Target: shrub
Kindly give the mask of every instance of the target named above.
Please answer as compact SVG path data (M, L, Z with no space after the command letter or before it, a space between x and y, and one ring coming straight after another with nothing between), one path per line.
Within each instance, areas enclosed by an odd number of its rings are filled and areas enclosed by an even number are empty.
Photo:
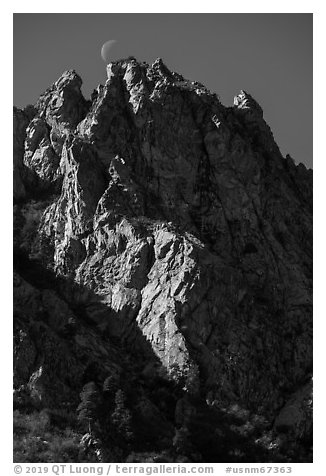
M15 463L60 462L78 462L87 461L81 450L79 443L82 435L69 428L63 431L54 426L51 427L49 415L45 409L44 411L25 414L15 411L14 414L14 432L13 459Z

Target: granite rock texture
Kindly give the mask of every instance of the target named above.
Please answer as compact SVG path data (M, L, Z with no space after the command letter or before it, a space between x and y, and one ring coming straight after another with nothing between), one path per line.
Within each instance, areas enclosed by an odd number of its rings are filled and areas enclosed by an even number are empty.
M15 261L18 275L15 288L15 385L18 392L23 388L39 406L76 401L91 361L100 379L114 368L128 368L130 358L141 361L137 373L152 365L152 372L185 382L186 391L226 408L235 403L265 416L279 428L311 428L301 421L308 412L292 416L301 404L292 404L296 394L301 403L312 370L312 171L294 163L291 156L283 157L263 116L263 110L247 92L241 91L235 98L233 107L223 107L218 97L203 86L168 70L160 58L150 65L129 59L107 65L107 82L95 90L89 102L81 94L81 78L73 71L67 71L40 98L35 106L35 115L29 120L24 112L14 109L15 209Z

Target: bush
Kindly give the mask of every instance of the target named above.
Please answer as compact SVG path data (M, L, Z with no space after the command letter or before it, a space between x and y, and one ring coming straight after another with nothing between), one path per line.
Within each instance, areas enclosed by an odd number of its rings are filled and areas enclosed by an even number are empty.
M38 436L45 433L49 429L50 421L49 417L46 411L36 412L28 414L20 414L19 410L15 410L13 416L13 426L14 434L21 434L33 436Z
M14 429L13 461L16 463L34 463L41 462L45 463L52 462L78 462L89 461L83 453L79 443L82 435L73 430L68 428L63 431L55 426L51 426L50 419L47 411L35 412L28 414L24 414L16 410L13 417Z

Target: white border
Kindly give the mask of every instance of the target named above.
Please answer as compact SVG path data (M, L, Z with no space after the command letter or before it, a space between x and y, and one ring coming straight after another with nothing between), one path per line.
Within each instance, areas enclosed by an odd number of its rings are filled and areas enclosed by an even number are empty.
M12 399L10 390L12 386L12 348L9 342L12 332L12 220L11 216L12 178L12 99L13 93L12 58L12 13L19 13L177 13L181 12L200 13L314 13L314 238L314 255L318 258L314 264L314 370L315 406L314 419L315 425L314 464L293 465L293 474L304 475L310 474L314 475L325 474L326 469L321 466L324 460L325 404L325 390L323 366L325 358L323 350L325 346L325 323L326 317L322 311L325 306L325 242L324 238L325 228L325 197L323 193L326 179L324 144L325 126L324 100L323 96L326 83L324 64L324 54L326 20L324 3L320 1L297 1L276 0L271 3L254 1L230 1L219 4L215 2L191 1L127 1L119 2L97 1L92 10L90 2L70 2L59 0L53 3L38 0L33 2L19 1L8 2L2 6L1 17L2 58L1 76L1 165L2 177L0 202L1 232L1 247L3 262L0 287L2 300L1 331L1 383L2 421L1 442L0 446L3 470L3 474L13 474L12 461ZM216 474L222 474L226 464L216 465ZM241 467L250 467L250 464L242 464Z

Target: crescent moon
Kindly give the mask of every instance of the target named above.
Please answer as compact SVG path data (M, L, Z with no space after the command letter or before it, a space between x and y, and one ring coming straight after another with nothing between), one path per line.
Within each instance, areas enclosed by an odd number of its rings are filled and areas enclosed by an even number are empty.
M116 42L116 40L110 40L106 42L105 42L102 47L101 50L101 56L103 60L105 63L109 63L110 61L110 52L113 46Z

